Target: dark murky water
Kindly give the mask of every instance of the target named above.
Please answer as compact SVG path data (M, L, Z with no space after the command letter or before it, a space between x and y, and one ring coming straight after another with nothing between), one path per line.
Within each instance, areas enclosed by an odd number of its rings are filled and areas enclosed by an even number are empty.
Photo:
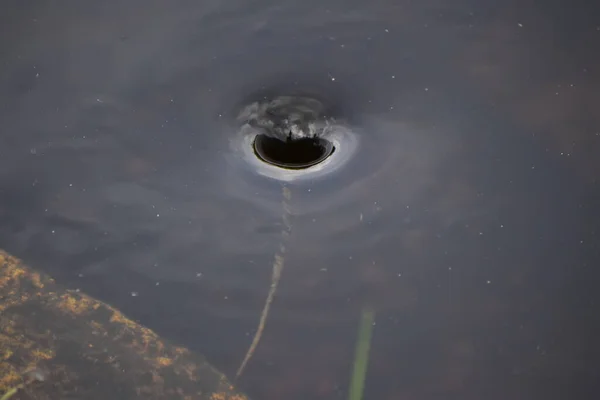
M365 303L372 304L377 313L365 399L532 399L595 398L600 390L598 293L599 230L600 120L600 22L598 8L558 1L485 2L231 1L61 1L4 1L0 18L0 246L69 285L104 300L173 341L207 355L214 364L232 377L247 350L269 287L273 259L282 237L281 181L262 175L233 150L239 138L235 117L242 106L262 96L306 91L324 98L349 123L359 140L354 155L339 169L290 182L291 230L281 282L260 346L239 383L255 399L338 399L346 396L359 311Z

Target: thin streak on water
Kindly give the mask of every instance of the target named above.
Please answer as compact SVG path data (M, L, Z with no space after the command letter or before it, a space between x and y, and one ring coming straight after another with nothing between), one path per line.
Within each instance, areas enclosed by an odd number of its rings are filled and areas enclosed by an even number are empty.
M280 246L278 253L275 254L272 270L271 284L264 307L261 314L257 330L249 348L241 364L236 373L235 378L238 379L243 372L247 364L252 357L259 343L267 321L269 311L275 295L284 266L285 247L291 233L292 226L290 216L291 211L290 207L291 195L291 190L284 185L282 188L282 207L283 211L282 218L284 228L281 233Z

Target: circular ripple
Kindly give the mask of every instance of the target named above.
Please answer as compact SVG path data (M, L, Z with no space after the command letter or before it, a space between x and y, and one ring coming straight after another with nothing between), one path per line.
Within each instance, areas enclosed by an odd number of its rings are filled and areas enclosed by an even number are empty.
M317 99L299 96L282 96L272 99L252 102L241 109L237 119L239 130L231 142L233 150L239 157L236 158L251 166L254 171L260 175L283 181L290 181L304 179L312 179L330 174L349 162L353 157L359 144L358 135L340 118L325 114L326 106ZM278 160L265 153L266 147L281 147L286 143L296 143L299 147L311 142L322 148L314 157L306 159L301 157L288 162L284 159Z

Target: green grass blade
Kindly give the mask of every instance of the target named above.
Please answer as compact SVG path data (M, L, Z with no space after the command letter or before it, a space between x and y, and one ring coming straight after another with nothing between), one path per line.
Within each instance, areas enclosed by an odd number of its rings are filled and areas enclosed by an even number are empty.
M375 317L375 313L370 309L365 307L362 312L357 341L352 375L349 393L349 400L362 400L365 381L367 371L373 325Z
M14 396L18 391L20 387L16 387L8 390L1 398L0 396L0 400L7 400Z

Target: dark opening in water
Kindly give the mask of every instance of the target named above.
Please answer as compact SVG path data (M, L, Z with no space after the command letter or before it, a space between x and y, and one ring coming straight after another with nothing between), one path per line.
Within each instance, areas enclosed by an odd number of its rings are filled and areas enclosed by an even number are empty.
M290 136L283 140L262 134L256 136L253 145L255 154L264 162L283 168L290 169L301 169L313 166L323 161L333 153L334 147L332 143L327 140L315 137L303 138L293 138Z

